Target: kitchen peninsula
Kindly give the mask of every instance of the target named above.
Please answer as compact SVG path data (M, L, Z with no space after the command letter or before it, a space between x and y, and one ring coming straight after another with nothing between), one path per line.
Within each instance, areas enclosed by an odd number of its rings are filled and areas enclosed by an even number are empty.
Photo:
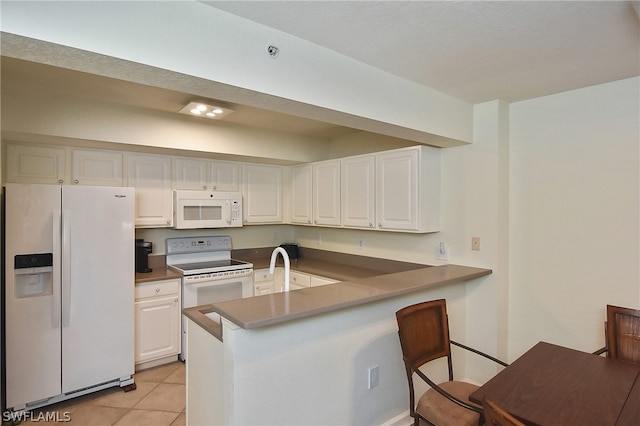
M183 310L188 319L187 400L187 424L324 424L385 424L408 410L408 394L394 314L401 307L425 300L442 297L447 298L452 336L463 339L466 284L490 274L492 270L455 265L429 266L377 259L371 265L389 269L382 271L360 266L351 268L354 278L335 284L206 305ZM292 262L292 269L315 273L326 267L324 275L341 274L347 279L350 267L311 257ZM371 371L378 371L377 378L371 376ZM251 259L259 267L261 262Z

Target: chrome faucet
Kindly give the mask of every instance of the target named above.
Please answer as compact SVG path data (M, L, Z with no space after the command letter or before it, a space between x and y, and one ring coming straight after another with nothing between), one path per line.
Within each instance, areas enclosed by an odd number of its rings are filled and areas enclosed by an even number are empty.
M274 274L275 268L275 263L278 252L282 255L284 262L284 283L283 292L289 292L290 287L289 283L290 265L290 260L287 252L281 247L277 247L273 250L270 261L270 266L269 270L270 274Z

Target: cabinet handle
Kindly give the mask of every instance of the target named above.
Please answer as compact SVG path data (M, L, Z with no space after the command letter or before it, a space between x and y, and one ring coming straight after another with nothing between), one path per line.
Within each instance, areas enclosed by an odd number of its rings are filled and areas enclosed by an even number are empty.
M156 293L160 292L160 289L158 288L156 288L155 292L156 290Z
M178 302L178 298L175 298L174 301L175 302L177 303Z
M382 224L380 222L378 225L379 228L382 228Z
M169 225L171 225L171 220L167 220L166 223Z
M217 186L215 184L213 187L213 190L217 190Z
M77 179L75 179L74 182L74 184L79 184L79 180Z
M205 185L203 185L203 189L206 190L207 188L207 186Z
M370 228L374 227L373 223L369 223L369 227L372 227Z
M63 184L64 182L64 180L63 179L59 179L58 182L59 184Z

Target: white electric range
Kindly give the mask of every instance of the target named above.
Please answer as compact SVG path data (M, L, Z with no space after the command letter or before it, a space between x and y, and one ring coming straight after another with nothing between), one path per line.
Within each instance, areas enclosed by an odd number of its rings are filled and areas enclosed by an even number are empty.
M166 238L166 262L168 267L182 274L182 309L186 308L253 296L253 264L231 258L232 242L230 236L207 236L201 237ZM179 359L186 360L186 319L182 317L182 352Z

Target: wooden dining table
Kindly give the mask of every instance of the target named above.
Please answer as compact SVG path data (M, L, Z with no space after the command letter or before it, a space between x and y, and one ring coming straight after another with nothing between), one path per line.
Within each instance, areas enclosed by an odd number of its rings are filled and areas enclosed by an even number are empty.
M539 342L515 361L470 395L470 401L480 404L485 395L493 399L496 403L528 425L557 426L640 426L640 366L595 355L544 342Z

